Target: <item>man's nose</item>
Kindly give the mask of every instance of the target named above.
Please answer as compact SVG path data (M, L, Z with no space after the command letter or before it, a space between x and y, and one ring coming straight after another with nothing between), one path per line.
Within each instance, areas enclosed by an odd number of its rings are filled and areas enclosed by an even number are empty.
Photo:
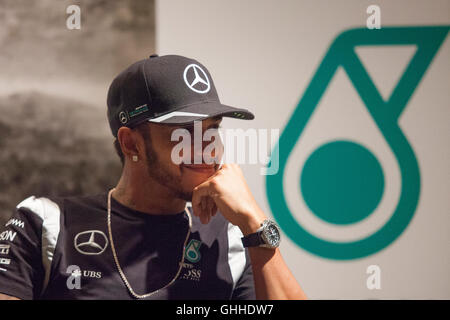
M223 144L220 138L214 138L209 141L202 141L202 143L192 144L192 150L191 154L193 159L192 158L192 163L197 164L204 164L202 163L211 164L215 162L219 163L221 158L223 154Z

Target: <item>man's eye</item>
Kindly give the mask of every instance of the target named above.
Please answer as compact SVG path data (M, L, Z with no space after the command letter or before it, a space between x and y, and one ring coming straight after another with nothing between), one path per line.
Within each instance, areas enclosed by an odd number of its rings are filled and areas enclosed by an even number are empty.
M207 129L209 129L217 130L221 129L221 127L218 123L218 125L214 125Z
M185 130L189 132L191 134L193 134L194 130L194 127L190 126L185 126L187 127L181 127L177 129L174 130Z

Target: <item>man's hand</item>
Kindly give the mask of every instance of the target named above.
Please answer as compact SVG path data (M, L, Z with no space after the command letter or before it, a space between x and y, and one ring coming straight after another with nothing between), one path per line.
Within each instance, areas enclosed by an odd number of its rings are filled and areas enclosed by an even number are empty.
M192 200L193 211L194 215L199 216L202 223L208 223L212 216L215 215L218 208L226 219L234 225L239 227L244 235L252 233L256 231L266 217L256 202L248 187L242 172L239 166L235 164L223 164L225 165L206 181L194 188Z
M237 164L222 165L222 169L218 171L206 181L198 186L193 191L192 203L194 215L199 216L203 224L208 222L218 209L229 222L239 227L244 235L256 232L266 217L254 199L246 183L241 170ZM260 247L252 247L248 249L251 261L255 286L256 299L306 299L305 295L285 263L279 250Z

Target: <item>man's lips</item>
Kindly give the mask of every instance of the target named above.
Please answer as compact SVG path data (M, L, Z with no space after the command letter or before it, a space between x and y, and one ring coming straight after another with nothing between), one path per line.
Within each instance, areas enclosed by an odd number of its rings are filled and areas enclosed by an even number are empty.
M187 169L195 171L201 173L210 173L215 171L215 165L188 165L184 164L183 167L187 168Z

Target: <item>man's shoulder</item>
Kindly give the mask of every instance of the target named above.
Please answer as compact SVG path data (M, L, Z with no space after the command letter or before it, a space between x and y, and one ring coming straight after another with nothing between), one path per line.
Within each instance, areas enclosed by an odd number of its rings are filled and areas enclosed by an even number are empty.
M32 195L26 198L16 205L15 210L35 215L39 217L43 220L47 219L52 216L58 216L62 213L66 213L71 211L71 209L84 208L100 208L105 207L103 198L106 198L105 193L96 193L98 194L84 195L72 195L68 196L54 195L39 195L41 196Z
M107 199L107 194L104 192L100 193L85 195L75 195L63 197L56 197L55 200L60 202L66 207L75 206L86 207L106 209Z

